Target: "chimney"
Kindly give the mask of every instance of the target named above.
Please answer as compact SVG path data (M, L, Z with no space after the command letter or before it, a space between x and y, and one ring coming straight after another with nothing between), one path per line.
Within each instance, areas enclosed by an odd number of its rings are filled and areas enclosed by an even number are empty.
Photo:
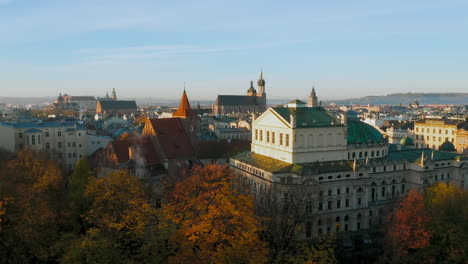
M295 116L291 114L290 117L290 124L292 128L295 128L296 126L296 121Z

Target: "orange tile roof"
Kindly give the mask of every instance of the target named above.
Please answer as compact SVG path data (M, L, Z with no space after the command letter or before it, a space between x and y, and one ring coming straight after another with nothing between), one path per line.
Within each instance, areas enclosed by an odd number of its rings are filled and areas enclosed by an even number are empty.
M190 117L197 116L196 112L191 109L189 101L185 90L184 90L179 106L178 110L173 114L173 117L180 117L185 118Z

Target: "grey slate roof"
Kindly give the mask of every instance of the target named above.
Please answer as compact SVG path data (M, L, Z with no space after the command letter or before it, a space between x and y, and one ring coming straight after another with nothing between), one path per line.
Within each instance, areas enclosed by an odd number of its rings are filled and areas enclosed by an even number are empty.
M130 109L134 109L135 111L137 110L137 106L135 101L125 101L121 100L117 101L110 101L104 100L102 101L98 101L101 105L103 111L110 110Z
M94 96L72 96L71 99L71 101L95 101L96 99L95 100Z
M257 97L253 96L233 95L218 95L217 99L216 100L216 105L221 106L257 106L258 104Z

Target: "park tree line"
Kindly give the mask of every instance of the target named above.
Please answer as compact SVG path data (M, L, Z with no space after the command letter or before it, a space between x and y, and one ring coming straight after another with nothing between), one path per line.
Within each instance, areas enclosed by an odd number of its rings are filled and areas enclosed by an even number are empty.
M291 218L291 214L303 214L305 200L299 195L294 203L285 208L273 202L270 209L274 216L257 216L253 198L247 184L226 166L214 165L196 167L175 179L164 179L164 193L155 192L153 185L124 170L97 171L91 168L86 159L80 160L70 175L57 162L50 160L45 153L26 150L13 156L0 151L0 263L292 263L338 263L333 235L324 236L311 241L304 241L301 221ZM390 217L389 225L384 227L383 254L378 259L378 263L467 263L468 200L467 192L450 185L441 184L433 187L422 193L411 191L407 197L400 201Z

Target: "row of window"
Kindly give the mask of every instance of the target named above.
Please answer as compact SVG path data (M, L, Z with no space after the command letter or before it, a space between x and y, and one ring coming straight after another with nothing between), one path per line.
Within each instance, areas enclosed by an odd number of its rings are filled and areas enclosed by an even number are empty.
M336 200L335 205L335 207L333 207L333 203L332 201L328 201L326 204L326 208L324 208L324 206L323 202L319 202L318 206L318 210L320 211L324 210L339 209L341 208L342 204L341 200ZM347 208L351 207L350 206L350 200L347 198L346 198L344 203L344 207ZM357 199L357 204L359 207L362 203L362 199L363 198L359 197Z
M434 134L438 131L438 134L442 134L443 132L443 130L442 129L438 129L437 131L437 129L433 128L432 131L433 135ZM421 132L424 133L424 132L429 133L431 133L431 129L429 128L423 129L425 128L421 128ZM445 134L448 135L449 133L449 132L446 128L445 130ZM455 135L455 131L454 130L450 131L453 132L450 134ZM416 127L416 132L419 132L419 127Z
M278 144L282 147L284 142L284 146L289 147L290 141L290 135L288 134L278 133L279 135L279 140ZM277 144L276 141L276 133L274 132L266 131L266 138L265 136L266 141L264 142L268 143ZM264 141L264 131L262 130L255 129L255 140Z
M45 133L45 137L49 137L50 136L49 131L46 131ZM19 138L23 138L23 133L21 132L19 132L18 135ZM60 136L58 137L62 136L62 132L60 131L58 131L57 134L57 136ZM78 133L78 136L81 136L81 133ZM69 133L69 135L73 135L73 133Z
M331 175L327 176L327 179L330 180L338 179L338 180L344 177L340 174L335 176ZM320 176L319 179L319 181L321 181L325 180L325 177L324 176ZM350 174L346 174L345 177L346 178L350 178L351 176ZM362 177L363 175L363 173L359 173L358 176Z
M381 157L380 152L379 150L375 151L371 151L370 154L368 151L360 152L356 152L348 153L348 161L349 159L360 158L365 158L369 157L372 158L377 157ZM386 152L386 150L382 150L382 156L385 156Z
M400 167L396 165L393 165L393 167L384 165L384 166L380 167L383 169L380 172L392 171L391 170L392 167L394 172L395 171ZM373 174L374 173L378 172L378 167L373 167L372 170ZM406 164L403 164L402 169L405 170L406 168Z
M452 141L450 142L454 143L454 138L448 139L450 138L446 137L444 138L446 139L442 140L442 137L438 137L438 142ZM420 139L424 140L424 136L422 134L421 136L417 135L416 134L416 139ZM437 140L436 136L432 136L432 141L437 141ZM426 140L428 141L430 140L430 136L426 136Z

